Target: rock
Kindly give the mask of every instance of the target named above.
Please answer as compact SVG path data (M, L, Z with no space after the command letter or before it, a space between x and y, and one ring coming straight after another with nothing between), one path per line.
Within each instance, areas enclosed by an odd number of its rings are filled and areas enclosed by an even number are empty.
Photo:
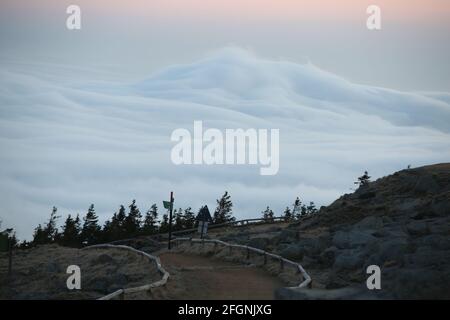
M268 245L270 244L270 242L268 238L264 237L253 237L255 238L251 238L248 243L248 246L254 247L262 250L266 250Z
M450 215L450 195L448 194L447 193L446 198L440 197L438 199L434 199L431 204L431 211L437 216L446 216Z
M397 299L450 299L450 292L448 289L448 285L450 282L450 273L449 269L440 271L426 270L419 268L394 268L388 271L383 271L382 287L382 291L386 291L392 293L392 298Z
M419 194L434 193L438 192L440 188L439 184L436 181L433 176L429 174L425 174L420 177L416 184L414 188L414 192Z
M376 230L382 228L384 224L383 219L383 218L375 216L368 216L354 225L353 228L355 230Z
M378 249L374 251L372 255L367 259L366 265L374 264L380 266L384 265L385 262L393 260L401 260L403 256L409 252L410 247L407 239L403 238L394 238L392 239L388 238L378 243Z
M406 227L407 230L410 235L415 236L420 236L425 235L429 233L429 230L426 221L419 220L416 220L409 222Z
M93 279L92 279L87 283L86 288L89 290L95 291L103 293L109 293L108 291L109 285L110 287L109 280L105 277L97 277Z
M295 240L296 238L296 231L295 231L288 228L281 231L279 237L279 242L282 243L289 243Z
M50 262L45 265L45 271L49 273L58 273L62 272L62 267L58 264L55 262Z
M428 246L433 247L437 249L444 250L450 250L450 242L447 237L440 235L436 234L432 234L423 237L419 239L420 244L423 246Z
M102 253L104 254L100 254L96 259L94 259L92 263L95 264L115 264L116 262L113 257L109 256L111 255L106 254Z
M299 243L295 243L288 245L286 248L281 251L280 250L280 255L286 258L291 259L298 260L302 260L304 255L306 251L304 245L303 245Z
M332 241L333 245L340 249L345 249L354 248L359 246L366 245L376 240L376 237L373 236L370 231L351 230L347 232L343 231L337 231L334 235Z
M349 270L350 269L352 270L358 268L362 266L364 262L364 256L361 251L353 249L348 249L346 250L341 250L335 259L335 261L333 265L333 268L339 270L345 269Z
M332 246L323 251L323 252L319 257L319 262L325 266L325 267L329 267L333 265L335 261L335 259L339 251L337 247L333 246Z
M332 272L331 272L326 280L325 287L327 289L335 289L342 288L348 286L348 281L347 281L341 277L340 272L336 272L334 271Z
M112 284L108 286L107 291L109 292L113 292L123 288L127 286L128 280L126 275L122 273L117 273L116 275L115 273L109 281Z
M421 246L412 254L408 254L405 258L406 264L412 267L416 268L420 267L423 268L427 267L429 271L431 268L436 269L445 269L450 267L450 252L447 250L438 250L434 247L430 246Z

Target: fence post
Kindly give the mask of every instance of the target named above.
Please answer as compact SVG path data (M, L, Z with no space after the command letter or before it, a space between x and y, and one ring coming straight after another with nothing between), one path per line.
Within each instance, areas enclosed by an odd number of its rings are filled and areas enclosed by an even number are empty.
M247 246L247 254L246 259L249 260L250 258L250 250Z
M229 246L229 252L231 255L232 251L232 246Z
M267 263L267 255L265 250L264 252L264 265L268 264Z
M283 258L280 258L280 269L283 270L284 268L284 262Z

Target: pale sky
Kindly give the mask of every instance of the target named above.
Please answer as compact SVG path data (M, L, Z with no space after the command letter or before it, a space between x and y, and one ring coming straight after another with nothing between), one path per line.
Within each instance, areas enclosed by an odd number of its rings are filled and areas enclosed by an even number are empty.
M0 41L2 57L37 62L41 61L105 69L122 77L143 77L166 66L198 60L207 52L231 45L246 48L267 57L301 62L310 61L318 66L355 82L405 90L437 90L448 91L450 87L450 1L444 0L346 0L342 1L318 0L219 0L212 1L196 0L131 0L127 1L87 0L70 1L36 0L2 0L0 15ZM69 4L78 4L82 11L82 30L70 31L65 28L66 9ZM376 4L382 9L382 31L369 31L366 27L366 9L369 4Z

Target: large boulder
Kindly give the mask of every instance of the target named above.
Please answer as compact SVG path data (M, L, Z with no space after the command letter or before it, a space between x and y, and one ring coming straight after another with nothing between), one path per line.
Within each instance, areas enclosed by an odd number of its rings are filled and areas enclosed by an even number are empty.
M248 243L248 246L256 248L263 250L266 250L270 242L269 238L265 237L253 237L255 238L251 238Z
M413 220L406 225L406 228L408 232L411 236L422 236L428 234L430 232L426 221L422 220Z
M298 243L292 243L279 252L280 255L286 258L296 260L302 260L307 251L304 244Z
M357 248L355 247L366 245L374 241L376 241L376 237L372 235L370 230L350 230L348 231L337 231L334 235L332 241L333 245L340 249L346 249Z
M362 267L365 261L365 257L364 253L357 249L347 249L345 250L341 250L335 259L335 261L333 265L333 268L339 270L345 269L352 270L357 268Z

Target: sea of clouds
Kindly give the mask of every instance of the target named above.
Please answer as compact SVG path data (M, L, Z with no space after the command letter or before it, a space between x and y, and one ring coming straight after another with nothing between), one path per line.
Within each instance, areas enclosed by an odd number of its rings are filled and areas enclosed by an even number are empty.
M2 62L0 72L0 215L3 225L16 228L19 237L30 239L34 226L47 220L53 204L64 218L68 214L84 213L93 202L102 222L113 214L120 204L128 205L134 198L143 213L155 202L160 208L173 189L175 196L175 207L191 207L195 210L206 203L211 208L225 190L230 192L234 205L234 213L239 218L260 216L262 210L269 205L278 215L299 196L304 201L314 201L318 205L326 205L344 193L350 192L356 178L366 169L374 179L411 166L450 161L450 94L443 92L405 92L355 84L310 64L297 64L286 61L269 61L239 48L224 48L195 63L168 67L142 80L131 81L103 80L89 71L59 66ZM180 127L192 131L194 120L202 120L205 128L243 128L280 129L280 169L276 176L260 176L258 165L232 166L228 165L173 165L169 154L174 144L170 139L172 131Z

